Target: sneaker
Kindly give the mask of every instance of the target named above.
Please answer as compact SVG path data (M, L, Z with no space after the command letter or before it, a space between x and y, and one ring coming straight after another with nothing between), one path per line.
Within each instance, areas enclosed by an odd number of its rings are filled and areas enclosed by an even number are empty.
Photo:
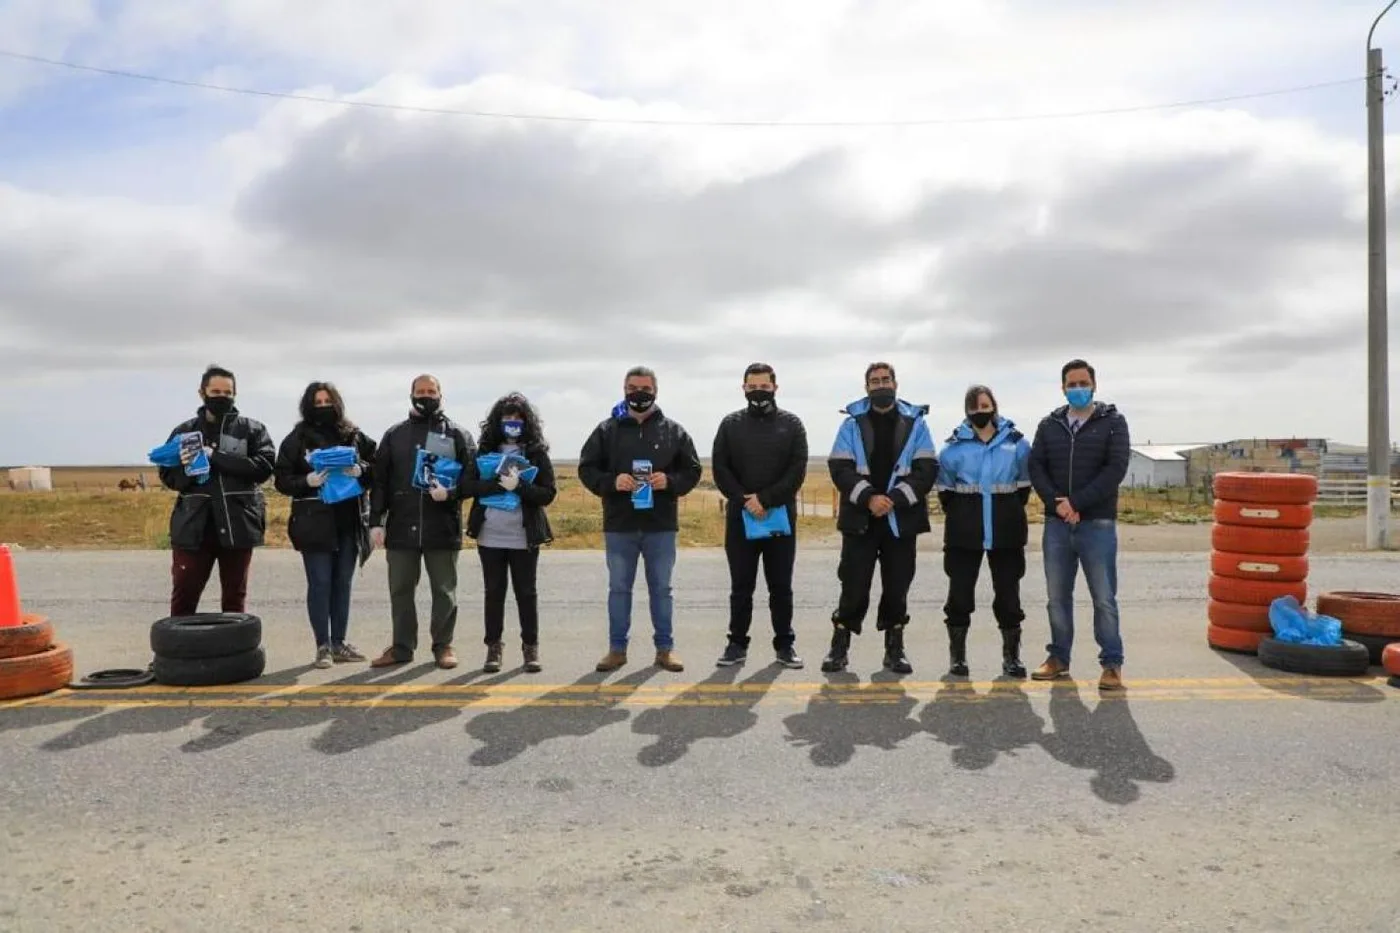
M788 647L777 650L776 655L777 662L784 667L792 669L800 669L804 667L804 661L796 653L793 647Z
M330 646L319 646L317 650L316 658L313 666L318 669L327 669L333 666L332 652Z
M1060 679L1068 676L1068 666L1053 657L1049 657L1042 665L1033 672L1031 676L1033 680L1044 681Z
M331 655L334 662L339 663L362 662L368 659L354 646L347 642L331 648Z
M747 656L746 647L740 644L730 642L726 646L721 656L716 662L717 666L723 667L732 666L744 662Z
M1098 686L1099 691L1111 692L1124 691L1124 687L1120 671L1114 667L1104 667Z

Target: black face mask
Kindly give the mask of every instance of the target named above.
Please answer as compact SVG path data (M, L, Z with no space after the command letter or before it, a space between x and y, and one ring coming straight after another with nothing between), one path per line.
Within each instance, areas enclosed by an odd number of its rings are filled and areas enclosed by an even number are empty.
M755 412L763 413L773 409L775 394L772 390L754 389L745 393L749 409Z
M896 395L894 388L879 388L870 390L869 397L873 405L879 408L887 408L895 403Z
M216 417L223 417L230 413L234 405L234 399L230 396L207 396L204 400L204 406L207 412Z
M635 411L642 412L649 410L654 403L655 395L649 391L639 390L627 393L626 399L630 408Z
M968 413L968 419L974 427L980 429L985 427L990 424L995 415L993 412L981 411Z
M334 407L324 406L317 406L312 409L310 419L311 423L320 426L330 426L335 424L337 420Z
M440 406L440 399L432 397L413 397L411 401L415 411L426 417L430 417L438 411Z

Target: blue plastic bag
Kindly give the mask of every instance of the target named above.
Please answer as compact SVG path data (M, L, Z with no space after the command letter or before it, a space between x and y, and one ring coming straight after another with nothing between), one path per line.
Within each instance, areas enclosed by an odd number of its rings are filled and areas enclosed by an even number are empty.
M764 518L756 518L747 509L743 510L742 515L746 538L752 540L792 535L792 529L786 505L771 509L767 509Z
M363 489L357 478L349 475L344 471L358 463L358 454L352 446L338 446L312 451L307 458L312 469L317 472L327 471L327 477L318 490L319 499L328 505L356 498L362 495Z
M163 444L152 449L147 456L152 465L163 467L181 467L180 453L185 437L193 438L198 440L199 451L189 464L183 468L186 475L196 477L199 484L207 483L210 479L211 465L204 451L202 435L197 432L190 432L186 434L177 435Z
M1285 596L1274 600L1269 606L1269 620L1277 640L1288 643L1323 646L1338 646L1342 641L1340 621L1329 616L1313 614L1301 605L1295 597Z
M476 459L480 476L484 479L496 478L502 470L514 465L518 469L521 482L530 483L538 474L538 468L518 453L513 452L508 454L490 453L481 455ZM507 511L517 511L521 506L521 498L515 491L504 491L493 495L481 497L479 501L483 507Z
M424 491L430 490L434 479L442 486L450 490L455 487L462 473L462 467L459 462L450 458L438 456L420 448L417 452L412 483L414 487Z

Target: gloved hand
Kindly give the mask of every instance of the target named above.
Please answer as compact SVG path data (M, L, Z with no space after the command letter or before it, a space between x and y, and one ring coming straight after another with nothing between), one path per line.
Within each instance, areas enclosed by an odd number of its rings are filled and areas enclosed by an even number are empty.
M518 468L512 468L503 473L498 476L498 482L505 490L510 491L514 490L519 484L520 478Z
M430 495L433 500L440 503L447 500L449 493L448 489L444 487L435 480L430 488Z
M385 540L385 531L383 527L374 527L370 529L370 537L372 545L377 548L383 548Z
M350 477L357 478L361 476L363 472L361 465L358 463L344 469L344 473Z
M308 473L306 480L309 487L313 489L317 489L323 485L327 477L326 471Z

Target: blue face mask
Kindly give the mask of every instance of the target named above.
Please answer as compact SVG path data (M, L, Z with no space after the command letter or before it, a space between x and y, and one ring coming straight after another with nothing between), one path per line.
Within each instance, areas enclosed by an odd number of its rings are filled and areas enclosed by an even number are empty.
M1065 390L1065 395L1070 405L1076 409L1083 409L1087 407L1093 399L1094 390L1089 387L1073 387Z
M523 421L517 420L507 420L502 422L502 429L505 436L511 439L518 438L522 435L524 427Z

